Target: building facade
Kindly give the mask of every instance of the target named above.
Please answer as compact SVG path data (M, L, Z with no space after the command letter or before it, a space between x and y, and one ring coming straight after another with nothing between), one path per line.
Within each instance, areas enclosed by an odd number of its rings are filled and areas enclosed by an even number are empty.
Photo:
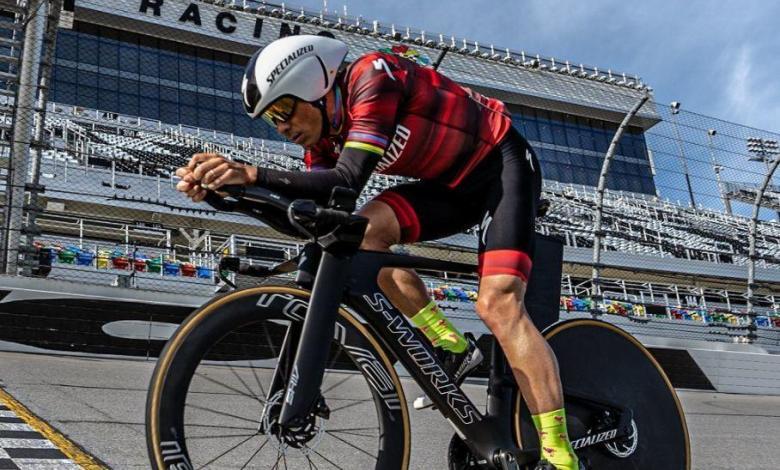
M59 103L112 112L261 139L284 140L262 120L252 121L245 115L238 92L245 64L252 51L283 35L314 33L327 28L351 46L350 60L367 51L380 49L404 40L433 60L441 53L430 40L412 41L397 34L368 34L361 27L345 28L312 14L274 10L230 9L200 2L141 0L89 0L77 3L73 27L59 29L50 100ZM513 122L537 150L546 179L595 187L607 147L623 115L640 95L638 89L617 84L615 78L593 79L592 72L556 69L555 62L528 66L515 60L498 60L480 53L461 54L454 50L444 57L439 70L457 81L505 101L511 110ZM651 112L629 129L620 143L608 180L609 188L655 195L655 187L643 132L656 122Z

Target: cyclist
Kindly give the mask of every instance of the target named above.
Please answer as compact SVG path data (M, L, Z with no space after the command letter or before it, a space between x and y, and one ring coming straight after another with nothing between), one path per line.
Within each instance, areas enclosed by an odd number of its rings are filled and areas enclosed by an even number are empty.
M557 359L528 316L523 300L532 263L534 222L541 186L539 164L527 141L513 128L505 104L462 87L436 71L389 52L369 52L346 65L347 45L331 37L302 35L283 38L271 43L250 58L241 87L245 109L252 118L262 117L282 135L305 148L306 173L242 165L210 152L193 155L187 167L178 169L178 189L197 202L224 184L255 184L294 197L326 201L333 187L344 186L361 192L372 172L409 176L420 181L388 188L359 210L369 221L361 249L389 251L391 245L443 238L479 224L479 294L475 309L504 350L540 436L543 460L537 468L575 469L579 466L567 434ZM385 267L377 281L388 297L443 353L445 364L459 383L483 358L472 338L462 335L446 318L430 298L422 280L411 270Z

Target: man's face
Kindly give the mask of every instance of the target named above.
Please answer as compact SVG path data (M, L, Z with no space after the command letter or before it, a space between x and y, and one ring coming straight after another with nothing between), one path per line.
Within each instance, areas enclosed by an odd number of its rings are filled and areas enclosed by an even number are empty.
M290 119L285 122L276 122L276 128L279 133L291 141L299 145L306 147L310 147L319 141L322 128L322 117L318 108L307 102L299 100L296 104L294 111Z

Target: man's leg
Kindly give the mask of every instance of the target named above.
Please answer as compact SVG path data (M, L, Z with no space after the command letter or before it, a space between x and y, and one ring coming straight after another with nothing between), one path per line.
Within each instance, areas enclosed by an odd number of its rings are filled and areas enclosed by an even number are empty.
M531 320L523 302L526 285L519 277L508 275L492 275L481 279L478 298L476 305L477 313L494 335L504 351L524 399L527 403L532 414L536 414L561 408L563 403L557 362L551 349Z
M392 268L383 268L379 274L377 282L382 290L394 306L411 319L412 323L436 346L457 354L463 353L469 349L469 344L466 339L441 312L436 303L432 301L421 278L412 269ZM389 252L392 245L402 242L402 234L401 225L395 212L388 204L379 200L372 200L360 210L360 214L368 218L369 222L361 247L363 249L376 251ZM459 365L453 364L453 368Z
M489 275L481 279L476 309L478 314L500 344L512 369L513 374L532 415L542 443L542 456L559 469L574 470L578 468L577 459L572 450L566 430L562 391L557 362L553 352L531 320L523 301L527 284L519 277L505 274Z
M384 268L379 273L378 284L390 301L407 317L412 317L431 301L424 283L413 270L397 268ZM358 213L370 220L360 249L389 252L391 246L400 243L401 235L400 225L392 209L385 203L378 201L369 201Z

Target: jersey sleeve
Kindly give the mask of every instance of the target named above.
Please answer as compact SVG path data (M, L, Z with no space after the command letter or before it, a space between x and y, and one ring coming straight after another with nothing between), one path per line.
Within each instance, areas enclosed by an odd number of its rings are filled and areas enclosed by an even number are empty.
M387 54L375 53L363 56L352 65L348 77L348 98L347 102L350 124L344 145L344 149L353 148L363 150L382 157L394 132L399 108L404 96L404 80L407 70L398 63L398 58Z

